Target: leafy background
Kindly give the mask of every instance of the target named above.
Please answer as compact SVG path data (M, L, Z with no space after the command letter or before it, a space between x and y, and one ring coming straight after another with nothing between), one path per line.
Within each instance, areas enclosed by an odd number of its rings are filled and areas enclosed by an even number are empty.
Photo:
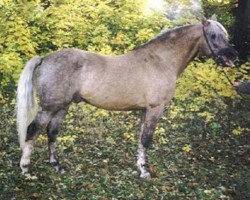
M249 144L250 119L249 112L249 100L238 95L233 91L226 78L212 60L203 61L197 60L191 63L178 81L175 97L156 127L154 138L154 143L148 152L149 156L149 163L148 167L152 175L151 179L141 180L135 165L135 154L137 146L137 133L139 129L139 112L110 112L98 109L85 104L72 104L58 139L58 146L61 164L67 168L66 174L61 175L56 173L48 164L47 141L46 134L42 133L37 140L32 158L31 170L32 176L26 179L20 174L19 162L21 153L17 139L15 115L15 94L18 78L26 61L36 54L43 55L68 47L72 47L109 54L122 54L144 43L159 33L162 29L197 22L197 16L188 13L175 20L167 19L165 15L155 11L145 12L145 1L139 0L40 0L28 1L0 0L0 85L0 199L151 199L234 199L245 200L250 199ZM239 68L224 69L231 80L244 80L249 79L250 62L246 62ZM203 12L207 15L212 14L211 5L226 8L232 5L232 1L209 1L203 1L204 7ZM234 22L233 14L222 9L217 9L218 18L230 30ZM190 1L182 0L181 3L188 8Z

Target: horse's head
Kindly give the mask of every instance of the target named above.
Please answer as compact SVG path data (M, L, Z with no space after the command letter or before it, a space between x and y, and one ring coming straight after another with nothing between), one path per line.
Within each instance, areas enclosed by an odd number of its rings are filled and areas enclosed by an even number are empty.
M225 67L233 65L233 63L237 58L238 54L236 50L229 44L228 39L228 34L226 30L219 22L212 20L202 20L202 28L203 34L200 49L202 53L206 56L213 58L218 65Z

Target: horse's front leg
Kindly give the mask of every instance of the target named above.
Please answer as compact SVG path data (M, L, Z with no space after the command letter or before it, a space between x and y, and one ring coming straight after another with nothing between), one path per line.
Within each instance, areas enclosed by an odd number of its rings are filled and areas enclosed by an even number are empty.
M150 173L147 171L146 162L146 155L147 157L146 151L149 145L151 144L153 136L153 132L156 125L157 121L162 115L164 109L164 105L162 105L152 108L148 108L142 112L141 125L140 135L139 137L137 155L137 165L141 173L140 176L142 178L146 178L150 177Z

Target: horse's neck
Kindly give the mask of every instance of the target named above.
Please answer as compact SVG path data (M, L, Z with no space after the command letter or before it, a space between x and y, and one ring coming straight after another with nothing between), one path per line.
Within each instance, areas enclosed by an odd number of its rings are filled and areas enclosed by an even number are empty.
M158 40L157 38L151 42L149 42L145 48L149 48L146 50L153 53L162 59L168 69L171 68L173 69L171 71L175 72L177 76L181 74L189 63L197 54L199 50L199 40L202 32L200 25L193 25L174 30L165 34L170 34L164 38L164 33Z
M198 55L200 47L200 43L201 37L203 32L202 31L201 25L195 25L191 27L190 31L186 33L185 39L183 40L184 41L178 44L182 47L179 47L183 50L180 53L180 57L179 62L180 60L179 66L175 66L180 69L179 70L178 75L182 73L189 63Z

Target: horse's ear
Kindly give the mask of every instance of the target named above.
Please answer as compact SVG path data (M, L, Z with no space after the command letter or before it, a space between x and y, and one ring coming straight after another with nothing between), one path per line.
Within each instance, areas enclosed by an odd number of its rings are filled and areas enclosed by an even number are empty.
M210 23L207 19L203 18L201 21L203 25L204 26L208 26Z
M214 21L217 21L217 15L215 14L213 14L210 19Z

